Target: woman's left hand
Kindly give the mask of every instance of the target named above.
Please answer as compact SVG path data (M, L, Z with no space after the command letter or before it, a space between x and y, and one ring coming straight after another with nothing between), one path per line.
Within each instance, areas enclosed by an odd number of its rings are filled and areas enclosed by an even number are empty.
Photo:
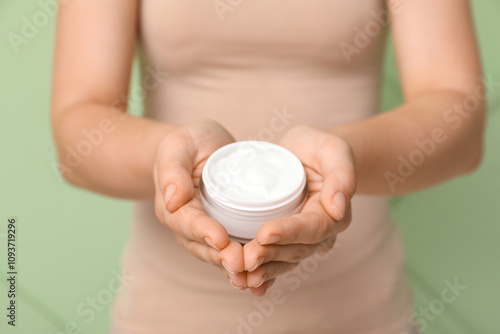
M350 146L344 139L313 127L305 126L298 126L287 132L282 139L279 144L291 151L300 159L305 169L309 190L309 194L301 213L289 217L276 219L265 223L259 230L256 238L244 246L244 261L247 272L247 285L254 295L262 296L278 276L294 269L301 261L317 252L326 252L333 248L337 234L343 231L349 226L351 219L351 210L350 201L355 192L356 184L354 157Z

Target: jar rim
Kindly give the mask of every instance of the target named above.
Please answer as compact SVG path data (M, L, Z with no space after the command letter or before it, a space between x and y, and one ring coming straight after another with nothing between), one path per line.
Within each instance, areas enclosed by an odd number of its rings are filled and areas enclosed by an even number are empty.
M290 151L278 145L272 143L260 141L242 141L229 144L220 148L216 151L207 159L200 178L200 190L203 183L203 192L215 202L222 206L238 210L251 211L255 212L260 211L268 211L283 207L296 200L304 191L307 186L307 181L303 165L297 157ZM235 146L246 146L251 147L278 150L285 154L291 163L291 168L296 168L299 173L301 173L300 180L294 190L280 197L269 200L246 202L233 198L229 198L219 191L214 181L210 176L208 171L213 161L228 151L234 151Z
M283 201L269 205L263 205L259 204L258 206L253 203L240 205L226 201L221 201L219 198L212 196L208 193L202 177L201 175L199 182L199 191L204 200L211 203L214 206L224 210L227 214L231 215L236 218L242 215L246 212L248 215L253 217L259 215L266 216L279 210L288 211L290 206L294 207L297 206L301 206L306 200L308 193L308 185L306 181L298 192L294 192L292 196L285 201Z

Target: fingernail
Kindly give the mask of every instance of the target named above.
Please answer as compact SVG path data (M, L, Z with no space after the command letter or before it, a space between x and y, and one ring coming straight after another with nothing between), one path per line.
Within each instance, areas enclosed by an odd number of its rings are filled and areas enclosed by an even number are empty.
M215 249L221 251L219 250L221 249L216 246L215 245L212 240L211 238L207 237L205 237L204 240L209 246Z
M234 275L238 274L236 273L238 272L236 272L227 266L226 262L224 261L226 260L222 260L221 263L224 268L230 273Z
M176 185L172 184L166 188L165 195L165 205L168 205L168 203L174 196L176 192Z
M278 235L270 235L269 237L264 240L265 241L259 244L263 245L267 245L276 243L280 241L281 239L282 238Z
M344 194L340 192L339 192L335 194L333 200L333 206L340 216L339 220L344 217L346 206L346 202L347 202L346 198Z
M255 270L263 263L265 259L264 257L260 257L257 261L256 265L250 270L249 271L249 272L253 272Z
M267 274L264 274L261 281L258 285L253 287L253 288L257 288L261 286L266 280L267 278Z
M236 286L237 285L233 285L235 284L233 283L231 278L229 278L230 283L232 286L234 288L238 290L245 290L245 288Z

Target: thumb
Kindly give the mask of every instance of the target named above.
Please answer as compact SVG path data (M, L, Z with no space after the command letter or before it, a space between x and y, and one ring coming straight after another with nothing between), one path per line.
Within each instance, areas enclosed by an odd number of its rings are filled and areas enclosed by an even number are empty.
M164 202L165 208L171 213L178 209L190 200L191 200L194 195L194 186L192 178L193 164L193 157L185 150L179 147L177 148L167 149L163 154L161 162L155 166L156 170L157 187L161 192Z
M323 183L320 195L320 200L325 210L333 220L337 221L342 220L348 213L348 208L351 200L355 192L355 178L354 169L348 168L334 168L327 173Z

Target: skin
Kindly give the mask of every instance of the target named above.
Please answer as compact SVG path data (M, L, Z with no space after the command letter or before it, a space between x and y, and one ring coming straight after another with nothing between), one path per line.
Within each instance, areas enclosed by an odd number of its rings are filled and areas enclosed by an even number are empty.
M304 165L311 191L303 211L295 216L267 222L261 227L256 238L244 246L230 240L224 228L203 211L197 189L199 176L207 157L218 148L235 140L230 133L215 121L205 120L182 126L126 115L125 110L113 107L117 98L127 94L137 26L137 1L109 0L73 0L61 7L58 16L51 119L60 163L67 166L67 147L75 147L84 137L82 131L98 128L103 119L110 121L114 128L97 147L75 167L61 169L62 176L70 183L105 195L129 199L154 200L158 219L175 233L177 241L198 258L219 267L234 287L262 296L277 278L297 266L300 261L316 252L325 252L333 247L337 234L348 228L351 218L350 201L355 192L362 194L393 195L407 193L426 188L476 169L481 159L485 111L484 102L479 103L455 130L443 118L447 110L475 93L481 72L468 2L464 0L422 0L405 2L405 10L392 17L392 30L398 65L405 101L401 106L371 118L335 127L326 131L305 125L295 127L285 134L279 143L297 155ZM415 171L393 190L384 176L385 171L397 172L400 156L408 158L417 148L415 139L431 138L435 128L442 128L447 138ZM90 26L86 17L94 17Z

